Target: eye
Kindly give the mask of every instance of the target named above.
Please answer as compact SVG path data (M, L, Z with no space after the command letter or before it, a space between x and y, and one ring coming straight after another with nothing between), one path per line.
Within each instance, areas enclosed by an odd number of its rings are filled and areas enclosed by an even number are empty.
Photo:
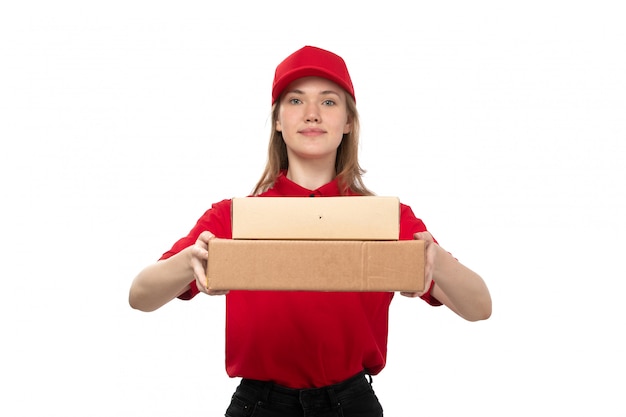
M299 104L303 102L300 99L296 98L290 98L289 101L290 104Z
M336 104L335 101L334 101L330 99L326 99L328 100L324 100L322 104L328 106L334 106Z

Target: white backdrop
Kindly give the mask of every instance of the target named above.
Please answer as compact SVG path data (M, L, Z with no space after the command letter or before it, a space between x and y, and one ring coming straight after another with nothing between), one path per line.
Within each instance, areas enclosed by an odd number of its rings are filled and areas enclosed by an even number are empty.
M626 415L622 394L626 375L624 330L624 272L626 117L626 28L617 1L499 1L377 2L277 2L133 1L84 2L63 0L7 2L0 6L1 270L0 414L7 416L222 416L237 381L228 378L224 369L224 298L199 296L191 302L175 301L150 314L132 310L126 301L130 283L139 270L156 259L191 228L212 202L249 193L262 172L269 133L270 86L276 64L291 52L307 44L332 50L345 57L353 78L362 121L361 163L367 169L366 184L380 195L399 196L424 221L443 247L484 277L495 301L491 320L467 323L443 308L431 308L419 300L395 297L391 310L388 365L373 383L388 416L481 416Z

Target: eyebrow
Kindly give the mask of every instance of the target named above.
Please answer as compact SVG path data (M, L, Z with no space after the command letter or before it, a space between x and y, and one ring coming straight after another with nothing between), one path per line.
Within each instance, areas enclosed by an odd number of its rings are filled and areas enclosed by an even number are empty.
M325 90L319 93L321 94L318 95L328 95L333 94L339 97L340 97L340 94L337 92L333 90ZM293 89L295 90L290 90L286 92L287 94L291 93L296 94L300 94L304 95L305 93L304 91L297 89Z

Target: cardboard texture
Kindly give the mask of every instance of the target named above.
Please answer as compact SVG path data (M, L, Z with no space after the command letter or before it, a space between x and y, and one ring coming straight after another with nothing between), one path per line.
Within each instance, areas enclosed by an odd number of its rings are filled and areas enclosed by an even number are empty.
M398 197L366 196L355 196L351 197L325 197L321 198L301 197L248 197L232 199L232 239L323 240L397 240L399 235L400 203Z
M334 291L421 291L424 287L424 242L415 240L411 241L318 241L296 240L292 241L276 240L235 240L214 238L209 241L209 256L207 270L208 288L218 290L271 290Z

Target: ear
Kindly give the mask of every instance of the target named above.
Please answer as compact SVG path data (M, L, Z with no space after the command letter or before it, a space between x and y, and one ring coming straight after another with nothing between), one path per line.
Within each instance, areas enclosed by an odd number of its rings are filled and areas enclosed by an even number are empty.
M279 120L276 120L275 125L275 130L279 132L282 132L282 128L281 124Z
M344 126L343 133L346 134L350 133L352 129L352 119L349 115L346 122L346 123Z

